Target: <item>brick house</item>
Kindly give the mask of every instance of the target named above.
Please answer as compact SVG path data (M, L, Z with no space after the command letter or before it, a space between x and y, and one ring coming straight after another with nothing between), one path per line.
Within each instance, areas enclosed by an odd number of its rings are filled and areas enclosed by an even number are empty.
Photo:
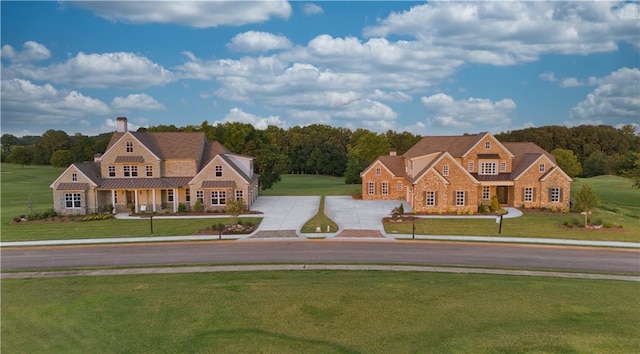
M501 143L488 132L473 135L453 136L428 136L423 138L404 154L399 156L392 150L389 156L381 156L372 163L360 174L362 178L362 195L364 200L406 200L416 212L476 212L480 203L489 204L492 196L497 196L501 205L506 206L533 208L544 207L561 209L569 207L571 179L557 164L552 155L535 144L530 142L516 143Z
M244 200L245 208L249 209L258 196L259 186L259 176L253 172L253 157L232 154L218 142L208 142L203 132L153 133L128 131L126 118L118 117L116 131L113 135L104 154L96 156L93 162L75 163L69 166L52 184L55 211L60 214L86 214L107 210L112 204L115 212L132 211L138 212L177 211L181 203L192 210L199 199L205 211L218 211L225 208L228 200Z

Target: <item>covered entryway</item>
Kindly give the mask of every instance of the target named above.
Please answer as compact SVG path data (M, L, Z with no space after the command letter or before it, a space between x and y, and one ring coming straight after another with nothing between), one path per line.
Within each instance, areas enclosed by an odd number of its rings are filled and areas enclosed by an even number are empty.
M504 205L508 204L509 202L509 187L507 186L497 186L496 189L496 193L498 198L499 204Z

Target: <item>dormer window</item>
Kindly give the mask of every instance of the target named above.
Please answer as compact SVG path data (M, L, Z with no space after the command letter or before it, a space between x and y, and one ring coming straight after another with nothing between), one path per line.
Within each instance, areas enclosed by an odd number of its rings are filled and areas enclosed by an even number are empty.
M132 153L133 151L133 143L131 141L127 141L126 144L126 152L128 153Z
M486 141L485 144L485 149L487 150L491 149L491 143L490 141Z
M73 182L77 182L78 179L77 174L78 173L72 173L72 177L71 177Z
M539 164L539 172L544 173L546 169L546 167L544 163L540 163L542 164Z
M221 178L223 175L222 165L216 165L215 168L215 177Z

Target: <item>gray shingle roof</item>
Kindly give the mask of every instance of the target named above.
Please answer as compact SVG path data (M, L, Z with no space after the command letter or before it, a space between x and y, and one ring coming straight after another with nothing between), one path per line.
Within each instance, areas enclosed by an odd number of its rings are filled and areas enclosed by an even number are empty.
M87 183L81 183L72 182L68 183L61 183L57 186L56 190L67 191L81 191L79 190L85 191L89 189L89 184Z
M480 141L480 139L487 134L483 132L475 135L449 136L426 136L424 137L404 154L402 156L409 158L413 158L438 152L447 151L454 157L460 157Z

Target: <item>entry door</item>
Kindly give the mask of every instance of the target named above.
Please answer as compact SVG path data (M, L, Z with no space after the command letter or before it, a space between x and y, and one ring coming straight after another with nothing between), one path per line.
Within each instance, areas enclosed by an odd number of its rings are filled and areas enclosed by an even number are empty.
M508 187L506 186L499 186L498 185L496 193L497 191L498 200L500 204L508 204L509 197L508 194Z

